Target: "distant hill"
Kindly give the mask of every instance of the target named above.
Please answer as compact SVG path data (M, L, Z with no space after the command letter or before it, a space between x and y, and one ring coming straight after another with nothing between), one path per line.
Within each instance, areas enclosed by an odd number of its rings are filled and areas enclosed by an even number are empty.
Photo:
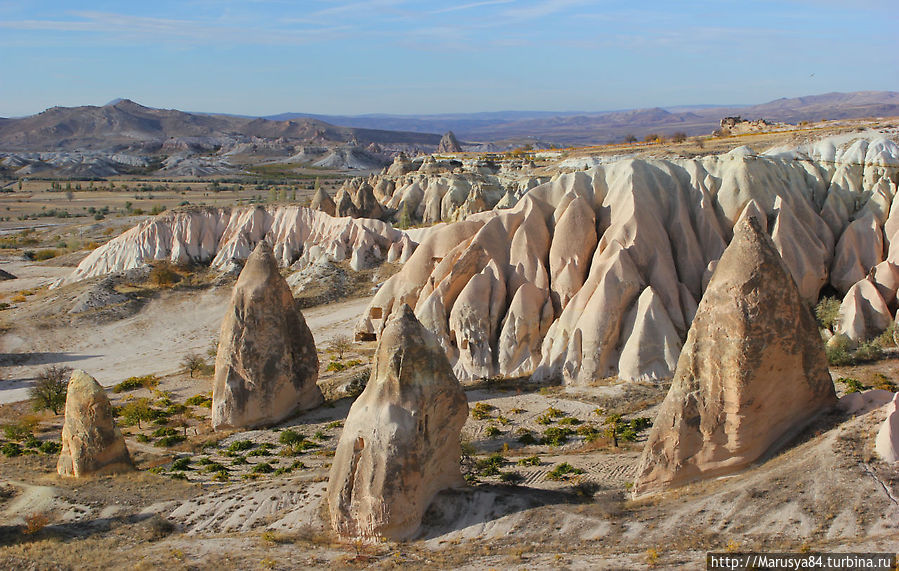
M336 126L319 120L307 118L282 120L204 114L149 108L126 99L118 99L103 106L55 107L29 117L0 120L0 151L76 150L120 150L131 149L152 152L173 141L214 149L251 139L280 139L296 144L332 145L353 142L360 144L404 144L436 146L440 140L440 134L434 134Z
M287 113L269 117L278 120L307 118L345 126L440 133L452 130L461 140L486 142L530 138L570 145L615 142L629 135L641 137L651 133L669 134L681 130L688 135L707 134L718 128L720 119L728 115L740 115L745 118L789 122L899 115L899 92L868 92L834 93L777 100L758 105L690 106L595 112L547 112L513 111L465 114L421 115L376 115L342 116Z

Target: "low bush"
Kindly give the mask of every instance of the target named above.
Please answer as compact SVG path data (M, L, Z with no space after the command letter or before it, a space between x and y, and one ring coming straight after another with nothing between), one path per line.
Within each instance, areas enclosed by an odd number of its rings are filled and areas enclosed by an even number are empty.
M530 430L522 429L518 433L518 437L517 439L519 443L526 446L538 444L539 442L537 438L533 434Z
M12 442L5 442L0 448L0 453L7 457L13 457L18 456L22 454L22 447L18 443Z
M238 452L248 450L255 446L253 442L249 440L239 440L231 443L227 450L231 452Z
M143 388L152 389L158 386L160 380L158 376L151 374L150 375L138 376L132 376L117 384L113 388L113 392L118 393L136 390Z
M570 436L575 432L571 428L550 427L545 430L541 439L541 443L545 445L556 446L561 446L565 444Z
M188 398L185 402L185 404L191 406L199 406L207 408L211 408L212 404L212 397L202 394L198 394Z
M575 475L583 474L584 470L572 466L566 462L558 465L550 472L546 475L547 479L558 481L559 480L568 479L570 476Z
M60 442L52 441L45 441L40 444L39 449L43 454L52 455L57 454L62 450L62 445Z
M186 457L181 457L176 459L172 464L172 470L182 471L185 470L189 470L190 461L190 457L184 456Z
M486 476L492 476L499 475L500 471L500 468L506 460L500 453L494 453L488 457L477 461L476 466L481 475Z
M485 429L484 433L486 437L491 438L499 437L502 433L498 427L490 423Z
M540 466L541 462L538 456L534 455L529 457L523 458L518 460L517 464L521 466Z
M284 445L291 445L305 440L305 437L299 433L290 429L288 429L281 432L279 436L279 442Z
M252 473L259 474L265 474L272 473L276 470L268 463L264 462L254 466L251 471Z
M159 440L153 444L158 447L170 447L175 445L186 440L186 437L180 434L176 434L172 435L165 436L159 439Z
M496 408L488 403L478 402L471 410L471 417L477 420L483 420L491 418L491 412Z

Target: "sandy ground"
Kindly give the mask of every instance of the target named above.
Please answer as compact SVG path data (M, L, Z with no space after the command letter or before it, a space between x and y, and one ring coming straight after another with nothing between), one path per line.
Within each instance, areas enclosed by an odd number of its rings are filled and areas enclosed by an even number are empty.
M217 342L220 325L230 299L231 287L217 287L198 292L165 292L150 301L135 315L129 318L90 326L67 324L51 328L36 327L14 323L0 338L0 349L3 359L0 369L0 404L26 399L29 384L41 368L51 365L58 365L84 369L105 386L113 385L130 376L151 374L166 375L177 372L181 367L180 362L187 353L195 352L205 357L209 349ZM323 347L335 336L341 334L351 335L355 323L371 298L357 298L351 300L305 310L304 315L318 346ZM41 286L71 271L71 269L20 263L3 265L4 269L20 278L0 282L1 291L8 293Z

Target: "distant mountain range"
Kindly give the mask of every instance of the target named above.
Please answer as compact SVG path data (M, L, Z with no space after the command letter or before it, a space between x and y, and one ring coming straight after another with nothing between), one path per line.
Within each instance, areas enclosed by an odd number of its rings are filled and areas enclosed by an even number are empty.
M149 108L126 99L119 99L103 106L55 107L38 114L22 118L0 119L0 151L19 151L98 150L155 152L178 147L199 150L216 150L232 145L260 140L278 140L296 145L309 144L329 146L350 143L362 145L410 145L437 146L440 134L336 126L310 117L281 120L195 113Z
M651 133L667 134L682 130L688 135L707 134L718 128L720 119L725 116L739 115L749 119L763 119L793 123L808 121L899 115L899 92L883 91L864 91L848 93L833 93L795 98L784 98L758 105L746 106L690 106L597 112L540 112L518 111L462 114L424 115L370 115L346 116L287 113L266 117L279 120L307 118L350 127L441 133L452 130L461 140L486 142L523 139L527 138L571 145L616 142L629 135L641 137Z
M104 106L58 107L24 118L0 118L0 151L66 151L89 150L163 153L180 149L207 152L276 140L279 146L315 145L329 147L348 144L384 146L397 150L434 150L444 132L453 131L461 141L472 143L515 142L530 140L567 145L584 145L619 141L630 135L642 137L650 133L669 134L680 131L690 135L712 133L722 117L732 115L793 123L804 121L899 115L899 92L868 92L834 93L773 101L755 106L699 106L643 109L587 113L582 112L512 111L463 114L423 115L373 115L345 116L287 113L260 118L148 108L127 99L117 99Z

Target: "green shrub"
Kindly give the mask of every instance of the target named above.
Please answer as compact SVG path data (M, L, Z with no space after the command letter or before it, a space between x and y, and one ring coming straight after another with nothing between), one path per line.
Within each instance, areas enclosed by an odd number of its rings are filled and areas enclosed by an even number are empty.
M152 434L153 437L157 438L161 437L177 435L178 433L176 429L168 427L163 427L165 428L160 428L154 431Z
M326 368L326 371L331 371L338 372L342 371L348 367L342 362L331 360Z
M253 442L249 440L240 440L234 442L229 446L227 450L231 452L239 452L251 449L255 446Z
M872 341L873 342L866 342L859 345L858 349L854 352L853 357L856 362L860 363L873 361L881 359L883 355L881 347Z
M814 311L819 327L827 329L831 331L835 331L839 315L840 301L835 298L829 297L823 297L815 307Z
M584 438L586 442L592 442L596 440L600 437L601 433L594 425L590 424L585 424L578 427L576 433Z
M497 416L495 420L500 424L504 426L508 426L512 421L506 417L501 414Z
M40 444L39 449L42 453L50 455L58 454L61 450L62 446L60 442L52 441L45 441Z
M70 367L60 367L53 365L38 372L36 384L28 390L34 410L51 409L55 415L64 410L68 385L72 370Z
M897 338L899 338L899 331L897 331L897 325L895 321L891 321L887 328L877 337L874 339L874 343L880 347L885 349L897 346Z
M860 392L868 388L856 379L842 377L837 379L838 382L843 382L846 386L846 393Z
M538 440L531 431L525 429L521 429L518 433L518 437L517 439L520 444L527 446L531 445L538 444Z
M34 261L43 261L51 259L56 257L60 254L57 250L51 249L45 249L43 250L39 250L35 252L33 257Z
M3 424L3 433L7 439L15 441L24 441L32 437L33 437L32 431L36 425L31 423L21 422L15 423Z
M874 376L873 388L878 389L886 390L892 392L897 392L897 387L896 383L888 379L885 375L879 373Z
M264 462L254 466L251 471L252 473L259 474L266 474L274 472L275 470L269 463Z
M488 457L477 461L476 466L482 476L492 476L500 474L500 468L506 460L500 453L495 453Z
M569 428L551 427L545 430L541 439L541 443L545 445L556 446L560 446L566 443L569 436L573 434L573 430Z
M185 436L178 434L161 437L158 441L154 443L154 446L161 447L169 447L184 441L186 438Z
M176 459L172 464L172 470L179 470L177 471L189 470L190 461L190 457L181 457Z
M491 412L496 408L488 403L478 402L471 410L471 417L477 420L483 420L491 418Z
M136 390L142 388L152 389L158 386L160 380L158 376L151 374L150 375L138 376L132 376L117 384L113 388L113 392L118 393Z
M538 456L534 455L529 457L523 458L518 460L517 464L521 466L540 466L541 462Z
M524 480L524 477L519 473L515 471L508 472L501 472L499 475L500 481L511 484L517 484Z
M852 356L848 350L840 346L825 346L825 354L829 365L834 366L844 366L853 364L855 362Z
M499 437L502 433L499 428L492 424L489 424L485 429L484 433L486 437L491 438Z
M229 470L224 466L218 462L210 461L205 464L204 471L208 473L219 472L226 472Z
M199 406L209 408L211 408L212 403L212 399L208 396L203 394L198 394L188 398L184 403L189 406Z
M245 457L241 455L237 455L232 459L231 464L233 466L244 465L249 463Z
M145 443L150 442L151 439L146 435L142 433L138 433L135 437L136 440L141 443Z
M271 456L272 454L268 448L263 448L261 447L256 449L249 452L246 456L252 457L267 456Z
M279 442L284 445L291 445L302 441L305 439L303 435L291 429L288 429L281 432L279 436Z
M567 426L578 425L582 424L582 421L574 417L566 417L559 420L559 425Z
M333 429L342 428L343 424L342 421L337 420L339 421L334 421L330 423L325 427L328 429Z
M584 470L572 466L566 462L558 465L550 472L547 475L547 479L556 480L568 479L569 476L583 474Z
M9 457L13 457L21 455L23 451L21 447L18 443L12 442L6 442L0 447L0 451L4 456Z
M317 431L313 434L312 438L319 441L323 441L328 439L331 437L322 431Z

